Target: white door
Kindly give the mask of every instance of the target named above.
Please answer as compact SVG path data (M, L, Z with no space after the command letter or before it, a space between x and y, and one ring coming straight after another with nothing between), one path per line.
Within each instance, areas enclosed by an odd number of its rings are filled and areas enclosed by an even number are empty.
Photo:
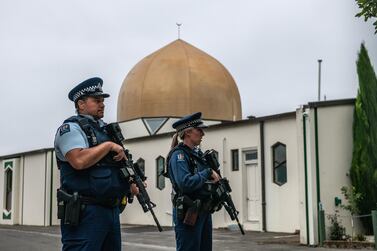
M247 212L248 230L260 231L260 204L261 206L260 197L260 182L258 168L257 159L257 155L256 151L249 151L244 153L244 162L246 170L247 180Z

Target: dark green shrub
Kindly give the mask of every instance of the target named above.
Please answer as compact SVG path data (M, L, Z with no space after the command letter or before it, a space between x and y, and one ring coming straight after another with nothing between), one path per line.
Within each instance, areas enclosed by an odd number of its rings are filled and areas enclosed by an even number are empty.
M342 226L341 221L339 218L338 212L336 209L335 214L327 216L330 221L331 224L329 228L330 238L330 240L346 240L350 237L346 235L346 231L344 226Z

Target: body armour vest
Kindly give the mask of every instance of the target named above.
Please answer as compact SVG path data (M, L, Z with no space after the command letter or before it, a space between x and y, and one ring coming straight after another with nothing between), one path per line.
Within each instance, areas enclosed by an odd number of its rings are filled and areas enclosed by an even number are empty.
M188 164L189 172L193 175L199 171L208 168L210 168L206 161L203 157L201 151L195 155L191 149L182 143L180 143L169 152L167 159L167 171L164 177L168 177L171 181L174 192L180 195L185 195L189 196L192 200L199 199L209 199L210 195L209 191L205 190L204 185L203 188L192 192L193 193L182 193L178 187L176 182L172 176L170 172L171 172L170 160L172 155L175 151L182 151L188 158Z
M93 166L83 170L76 170L66 161L57 160L60 171L60 176L61 188L70 193L77 192L82 195L99 198L121 198L129 192L129 185L127 181L121 178L119 169L120 167L120 163L113 161L110 153ZM86 135L89 143L89 148L107 141L111 141L111 140L104 128L98 125L90 119L80 116L73 116L63 122L65 123L69 122L78 123Z

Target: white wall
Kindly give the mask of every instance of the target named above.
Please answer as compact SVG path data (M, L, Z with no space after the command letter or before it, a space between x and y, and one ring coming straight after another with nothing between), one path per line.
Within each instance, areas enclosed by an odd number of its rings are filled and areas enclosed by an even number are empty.
M299 228L298 211L298 195L297 152L296 127L294 118L277 121L268 122L265 124L266 150L266 181L267 209L267 231L289 232L293 232ZM202 143L202 150L215 149L219 154L223 176L228 178L232 187L232 197L236 208L240 211L239 218L241 222L245 223L247 229L247 196L245 171L242 162L242 151L246 149L258 149L258 154L260 157L260 152L259 123L246 123L241 125L208 129ZM133 159L136 160L141 156L145 161L146 175L149 177L148 182L148 190L151 198L159 205L156 209L156 214L162 225L171 225L171 218L169 214L171 211L170 190L171 191L170 181L166 180L166 187L162 192L156 188L156 168L155 159L160 155L165 157L169 150L171 139L167 136L161 136L148 139L130 141L126 146L133 155ZM270 153L270 146L278 141L287 144L288 172L288 182L284 185L280 187L272 183L272 171ZM137 224L153 224L151 217L142 216L142 212L139 205L132 205L126 208L125 213L122 217L122 222ZM236 223L231 221L226 212L222 210L213 216L213 223L214 227L225 227ZM231 149L239 149L240 171L231 171ZM258 207L260 218L260 226L259 230L262 230L262 222L261 203ZM260 162L258 159L258 177L260 180Z
M351 184L348 175L351 166L352 158L353 139L352 135L353 117L353 104L348 105L317 107L318 134L319 184L317 182L315 132L315 108L307 108L306 127L307 166L308 200L308 210L309 244L314 245L318 244L318 240L317 187L320 192L320 203L325 211L326 217L326 232L328 237L330 224L327 215L333 214L337 208L340 212L342 223L346 228L347 233L351 234L350 214L336 206L334 200L336 196L342 198L343 203L347 203L341 193L340 188ZM306 225L305 186L303 141L302 110L298 110L297 115L298 135L299 150L298 157L300 180L300 242L306 245L307 241ZM356 231L360 230L360 224L356 219Z
M298 176L297 153L298 151L296 134L297 136L296 121L294 117L290 119L276 120L267 121L265 124L265 160L266 194L266 199L267 231L274 232L294 232L300 229L298 214L299 214L299 199ZM280 186L273 182L272 147L276 142L280 142L286 145L287 165L287 182Z
M23 217L22 215L24 225L38 225L42 226L47 224L45 217L47 213L46 206L46 188L47 166L47 153L25 155L24 174L23 201Z
M306 196L305 192L306 186L305 165L304 152L304 143L303 124L303 120L302 109L297 109L296 114L297 141L298 149L297 153L298 173L299 178L298 182L299 198L299 213L300 239L300 244L307 244L308 241L307 236L307 232L306 209Z
M242 163L240 157L240 170L236 172L230 171L230 149L240 149L240 153L243 148L257 147L259 143L259 125L252 125L213 129L209 129L204 137L202 144L202 150L213 149L219 152L219 159L221 162L223 176L227 177L230 181L233 190L232 195L236 207L240 212L240 221L242 222L246 215L243 209L245 207L246 197L244 189L242 185L243 175ZM171 215L172 208L170 196L171 190L171 185L169 180L165 179L166 188L161 191L156 188L156 158L160 155L164 157L167 155L171 144L171 139L169 135L136 141L130 141L126 146L133 155L135 161L140 157L144 159L148 185L148 191L151 199L157 202L156 215L162 225L171 226L172 222ZM122 216L122 222L137 224L154 224L151 217L142 216L143 214L140 207L135 200L134 205L128 206ZM225 227L233 223L223 209L214 215L213 220L214 227Z
M149 135L148 131L143 123L144 122L140 119L135 119L137 120L132 120L127 122L121 123L119 123L123 133L123 136L127 139L132 138L145 136Z
M219 158L221 171L223 176L228 178L232 189L231 195L236 208L240 212L239 217L240 222L245 223L247 220L247 206L246 175L246 171L243 164L242 157L242 151L246 149L257 148L259 153L259 123L251 124L250 123L244 125L224 127L220 128L208 129L202 143L202 150L213 149L219 152ZM236 222L232 222L225 210L223 208L220 212L216 212L213 216L214 227L226 227L232 224L236 224ZM239 171L231 171L231 153L232 149L239 149ZM260 162L258 165L258 172L260 175ZM258 207L259 213L261 216L261 207ZM245 226L247 230L249 226Z
M51 170L52 172L52 198L51 221L51 225L58 225L60 224L60 220L57 219L57 203L56 192L57 190L60 186L60 172L58 169L56 161L55 152L53 152L52 161L53 162Z
M350 213L335 206L334 200L336 196L342 199L343 204L348 204L340 190L342 186L351 186L351 181L349 175L352 160L353 132L352 128L353 124L353 105L349 105L347 106L339 106L318 108L318 128L319 160L320 182L320 195L322 204L326 214L333 214L337 208L340 212L342 224L346 227L348 234L351 234L351 222ZM326 225L330 227L330 223L326 216ZM329 232L327 228L327 235Z
M126 143L125 147L130 150L130 152L133 156L133 160L135 161L142 157L145 161L145 174L147 177L147 191L152 201L158 205L154 210L157 218L162 226L171 226L172 224L171 216L172 208L170 198L171 185L169 180L165 179L166 186L162 191L156 188L156 158L160 155L164 157L167 155L171 144L170 138L166 137L157 137L157 138L134 141ZM145 214L135 197L134 203L128 205L121 216L121 223L142 224L153 225L155 224L152 217L149 212Z
M46 226L53 225L54 219L55 221L57 217L56 214L56 183L54 183L55 177L58 170L54 168L55 156L53 151L48 151L46 154L46 169L45 190L45 214L44 225ZM54 212L54 208L55 210L55 215Z

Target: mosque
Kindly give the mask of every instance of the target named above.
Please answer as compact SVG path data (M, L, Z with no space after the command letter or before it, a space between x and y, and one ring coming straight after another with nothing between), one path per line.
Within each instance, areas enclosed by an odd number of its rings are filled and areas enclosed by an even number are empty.
M170 199L171 184L163 175L166 156L170 149L171 139L174 132L171 125L181 117L194 112L201 111L208 128L201 146L204 150L213 149L217 152L223 176L228 178L232 187L232 197L239 212L239 219L245 230L291 233L299 233L301 244L318 245L320 230L318 226L320 222L319 212L323 209L326 214L332 214L342 199L340 187L351 184L348 175L352 158L352 132L354 99L336 100L303 104L297 110L271 116L242 118L240 95L236 84L231 74L219 61L183 40L178 39L144 58L133 67L125 78L118 97L117 119L126 138L125 145L133 155L133 159L141 165L148 179L148 193L157 206L154 211L162 226L172 226L172 207ZM56 190L59 186L59 176L53 147L33 151L0 156L0 204L3 208L0 224L14 224L47 226L60 224L57 219ZM121 217L121 223L153 225L154 221L148 213L144 214L138 202L128 205ZM223 209L213 215L214 228L234 228L235 224ZM350 223L346 217L342 224L350 231ZM346 211L341 211L341 215L350 216Z

